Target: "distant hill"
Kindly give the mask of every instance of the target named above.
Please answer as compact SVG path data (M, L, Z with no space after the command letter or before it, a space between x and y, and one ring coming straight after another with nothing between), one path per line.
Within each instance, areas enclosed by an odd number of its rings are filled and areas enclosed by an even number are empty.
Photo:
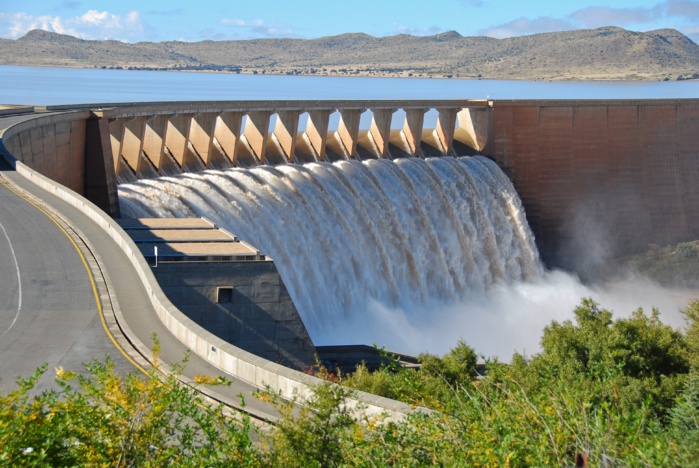
M132 44L115 41L85 40L35 29L17 40L0 39L0 64L15 65L218 71L275 74L452 77L494 79L560 80L660 80L699 79L699 46L675 29L665 29L642 33L614 27L605 27L600 29L557 32L501 39L486 37L464 37L453 31L431 36L398 35L378 38L363 34L346 34L309 40L299 39L259 39L240 41L162 42L141 42Z

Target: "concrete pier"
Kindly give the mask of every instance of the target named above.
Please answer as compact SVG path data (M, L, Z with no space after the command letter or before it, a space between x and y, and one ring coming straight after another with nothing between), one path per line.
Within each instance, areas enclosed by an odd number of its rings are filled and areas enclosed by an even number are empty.
M147 176L144 165L161 175L179 171L184 172L205 168L278 164L361 158L392 158L406 156L420 156L422 152L424 114L433 107L438 113L438 124L433 137L425 137L425 144L433 146L429 153L452 154L455 140L466 146L478 145L476 135L487 135L488 101L469 101L455 102L450 106L439 106L434 102L337 101L333 102L298 101L294 102L263 102L209 103L212 107L167 105L148 108L139 106L114 108L96 113L108 121L116 172L122 180ZM400 109L405 113L404 122L392 129L394 113ZM339 112L339 123L334 131L328 132L330 115ZM360 128L361 117L367 111L371 112L371 122L369 128ZM478 119L461 118L482 114ZM157 116L148 115L157 112Z

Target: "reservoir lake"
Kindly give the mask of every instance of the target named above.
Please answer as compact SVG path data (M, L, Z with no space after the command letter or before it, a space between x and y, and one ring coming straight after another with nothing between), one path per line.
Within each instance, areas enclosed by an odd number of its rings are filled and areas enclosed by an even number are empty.
M601 81L567 82L446 79L426 78L388 78L266 75L96 69L0 66L0 104L33 105L44 105L162 101L261 100L303 100L446 99L654 99L699 98L699 81L635 82Z

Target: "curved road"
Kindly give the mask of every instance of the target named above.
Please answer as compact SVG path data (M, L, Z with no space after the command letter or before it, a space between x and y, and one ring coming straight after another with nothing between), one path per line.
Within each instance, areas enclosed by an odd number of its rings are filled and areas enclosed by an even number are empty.
M157 335L161 344L160 360L167 365L179 364L188 352L187 348L166 329L151 306L147 292L135 273L128 258L106 233L79 210L35 185L12 169L0 154L0 393L16 387L15 380L18 375L27 376L43 363L48 363L48 371L39 382L38 389L51 388L56 367L77 371L82 369L82 363L110 356L120 374L142 372L146 362L135 347L148 357L153 334ZM203 389L206 395L235 407L240 405L239 394L245 398L246 411L259 419L274 420L279 416L271 406L254 398L255 386L234 379L230 386ZM191 354L180 380L191 382L198 375L216 376L225 374L195 354ZM33 116L0 117L0 135L2 129ZM115 320L115 312L119 312L129 330L124 335ZM86 263L90 263L93 273L89 272Z
M55 366L73 370L82 370L82 364L95 358L104 359L108 354L115 363L118 372L124 373L134 369L130 362L115 348L104 329L86 265L70 239L46 213L3 183L3 175L10 167L0 159L0 228L0 357L0 391L4 392L15 387L16 375L28 376L46 361L49 369L37 386L40 390L51 386Z

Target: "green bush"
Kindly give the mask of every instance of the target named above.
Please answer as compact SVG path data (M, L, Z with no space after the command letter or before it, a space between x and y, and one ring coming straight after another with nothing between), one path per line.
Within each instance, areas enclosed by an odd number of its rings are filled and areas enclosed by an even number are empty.
M18 380L18 389L0 397L0 466L68 467L83 466L118 466L158 467L165 466L254 466L259 460L250 440L251 429L249 418L243 418L241 425L232 423L223 413L222 406L209 406L189 388L182 385L172 376L162 381L151 375L146 377L135 375L117 376L111 362L102 363L94 361L86 365L87 375L83 376L60 368L55 370L59 391L47 391L35 396L30 396L39 377L47 368L42 366L31 378Z
M297 412L297 398L290 401L283 400L273 393L267 392L266 397L275 405L282 418L276 425L276 429L267 435L266 439L272 449L265 451L265 461L267 466L301 467L329 467L340 466L345 457L346 445L345 441L358 424L345 402L353 393L345 387L326 381L316 387L310 399Z
M529 385L546 386L550 380L583 378L587 381L607 381L606 387L597 389L595 397L601 401L613 401L620 405L621 410L632 411L647 402L651 410L660 415L665 414L683 385L684 376L688 373L690 364L686 341L682 333L661 322L657 309L649 316L639 309L630 318L613 321L611 312L600 308L598 304L586 298L575 310L575 323L568 321L561 324L554 322L545 328L542 340L542 353L532 358L529 368L524 367L519 370L525 374L533 372L527 379Z
M571 466L577 453L588 454L590 466L697 466L696 455L699 451L699 302L692 303L685 312L689 324L683 333L661 323L655 310L649 316L638 310L628 318L615 320L610 312L588 299L575 310L575 321L553 322L544 330L541 352L529 358L516 354L510 364L489 361L485 378L475 379L475 352L462 341L446 356L421 355L421 370L399 368L395 360L373 373L360 365L354 374L341 377L343 383L435 409L418 409L397 422L353 411L353 390L328 381L317 386L307 402L299 406L266 392L280 414L280 421L271 429L257 432L246 418L239 424L224 417L222 408L208 406L189 389L170 377L164 381L144 376L116 376L111 363L90 362L86 377L57 368L58 390L30 396L43 367L32 376L18 381L18 389L0 397L0 466L301 466L305 467L364 466L391 467L450 466Z

